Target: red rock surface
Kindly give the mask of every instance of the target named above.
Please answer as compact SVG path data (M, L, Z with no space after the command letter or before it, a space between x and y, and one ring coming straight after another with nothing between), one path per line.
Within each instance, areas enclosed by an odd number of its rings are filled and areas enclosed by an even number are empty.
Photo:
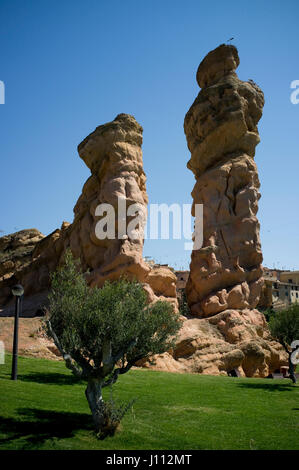
M227 309L242 309L255 308L258 302L262 283L262 256L259 233L259 224L257 216L259 193L259 182L256 164L253 159L256 145L260 140L257 128L257 124L261 116L264 102L263 93L256 84L240 81L234 70L239 63L238 53L234 46L221 45L206 56L199 66L197 73L197 79L202 89L185 117L184 127L191 156L188 166L194 173L196 180L192 193L194 204L203 204L203 245L201 249L193 251L187 288L188 301L193 314L199 317L209 317Z
M197 80L201 90L185 117L184 128L191 157L187 166L194 174L196 182L192 192L193 202L193 216L195 204L203 204L203 243L201 248L193 250L186 292L191 314L198 319L186 320L181 333L184 338L183 344L192 360L200 370L215 373L235 368L247 376L265 376L286 362L286 357L280 345L272 340L263 314L256 310L263 282L262 275L262 255L257 214L260 195L258 173L254 158L256 146L260 140L257 125L262 115L264 96L259 87L252 81L244 82L237 77L235 70L239 64L238 50L232 45L221 45L206 56L198 67ZM183 363L187 362L179 346L174 356ZM191 336L190 325L194 331ZM207 327L206 334L202 331Z

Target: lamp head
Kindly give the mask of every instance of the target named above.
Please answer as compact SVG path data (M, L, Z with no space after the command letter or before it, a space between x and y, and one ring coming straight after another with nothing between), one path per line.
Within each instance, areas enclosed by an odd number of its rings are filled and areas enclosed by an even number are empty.
M12 292L14 296L18 296L19 297L23 295L24 293L24 289L22 285L21 284L17 284L12 287Z

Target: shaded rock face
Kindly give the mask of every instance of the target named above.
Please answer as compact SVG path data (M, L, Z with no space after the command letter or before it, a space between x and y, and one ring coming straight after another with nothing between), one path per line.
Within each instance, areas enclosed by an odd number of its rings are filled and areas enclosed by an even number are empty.
M193 251L190 268L190 274L186 289L188 301L192 314L199 317L210 317L228 309L252 309L257 305L262 285L262 255L259 234L259 224L256 214L258 209L259 191L259 181L256 165L253 159L259 138L257 124L262 114L264 99L262 91L252 82L241 82L234 71L239 63L237 49L233 46L221 45L207 55L198 67L197 80L202 89L185 117L184 128L191 156L188 166L194 173L196 181L192 194L194 204L203 204L203 244L201 249Z
M81 194L74 208L74 219L72 224L64 222L61 227L37 243L31 255L30 262L16 270L9 278L0 282L1 293L0 304L4 305L11 296L10 288L13 283L20 282L25 286L25 297L46 290L49 286L49 275L62 262L66 248L70 248L75 258L79 258L84 271L90 271L86 278L91 286L101 287L106 280L115 280L124 275L129 278L134 278L143 283L150 302L158 298L168 300L177 308L176 291L176 276L169 269L158 268L153 271L142 259L143 240L142 232L134 240L125 235L119 240L118 235L118 225L122 224L124 232L134 215L118 220L119 199L126 209L136 202L146 215L147 202L146 179L143 169L142 150L141 151L143 129L131 115L120 114L113 121L98 127L78 146L78 153L91 171L91 175L85 183ZM96 208L103 203L112 205L115 210L115 239L99 239L96 234L96 225L106 213L96 216Z
M15 271L31 262L32 254L37 243L45 236L35 229L25 229L12 234L0 237L0 281L11 277Z
M272 289L272 281L270 281L264 278L264 280L259 300L257 307L258 309L265 310L272 307L273 303L272 294L273 287Z

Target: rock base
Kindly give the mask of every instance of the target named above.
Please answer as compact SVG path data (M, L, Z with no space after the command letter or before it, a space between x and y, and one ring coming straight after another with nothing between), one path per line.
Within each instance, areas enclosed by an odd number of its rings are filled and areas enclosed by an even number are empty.
M155 365L140 360L139 365L153 369L174 372L183 372L199 373L211 375L227 375L231 370L236 369L240 376L253 377L265 377L277 370L283 365L287 365L287 357L281 345L271 339L264 316L256 310L227 310L208 319L193 318L189 319L185 318L174 350L155 357Z

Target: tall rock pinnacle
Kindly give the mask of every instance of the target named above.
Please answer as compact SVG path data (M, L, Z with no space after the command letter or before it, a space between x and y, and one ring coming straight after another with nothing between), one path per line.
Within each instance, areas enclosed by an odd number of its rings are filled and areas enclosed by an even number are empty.
M195 243L190 266L190 274L186 289L187 299L193 317L185 317L173 354L166 353L157 357L157 368L164 370L210 374L237 373L242 376L256 376L265 377L286 363L286 356L280 344L271 337L264 315L255 308L260 295L262 280L262 256L259 235L259 224L256 217L259 183L256 166L253 159L256 145L260 141L256 125L262 114L264 100L262 91L252 82L241 82L235 72L239 62L237 50L234 46L221 45L205 57L198 68L197 79L201 90L186 116L184 126L191 157L187 167L194 172L196 181L193 191L193 216L197 215L195 204L203 204L203 244L199 250Z
M91 171L91 175L84 184L81 194L74 208L74 219L71 224L65 223L51 234L36 243L35 248L31 250L29 259L26 258L26 265L21 266L0 278L0 305L5 305L11 298L11 284L21 282L25 289L25 299L30 295L47 291L50 283L50 275L63 261L66 249L70 248L74 257L80 260L84 272L88 270L87 281L91 287L102 287L106 280L114 281L125 275L128 279L135 279L142 283L150 302L160 299L167 300L177 308L176 287L176 275L166 267L150 267L144 260L142 255L144 238L142 230L135 230L135 237L129 236L129 225L136 216L134 209L137 205L141 212L139 229L146 219L148 198L146 191L146 178L143 168L142 148L143 129L133 116L126 114L119 114L114 120L98 127L79 144L78 149L79 155ZM107 232L103 220L106 215L104 206L112 210L112 225L115 229L112 236L98 237L96 230L97 225L102 219L103 225L103 232Z
M190 268L190 275L187 287L187 297L192 314L199 317L210 317L228 309L254 309L258 302L262 284L262 256L259 233L259 223L257 217L259 194L259 182L256 164L253 159L259 139L257 124L261 117L264 103L263 93L253 81L243 82L237 76L235 70L239 64L238 50L232 45L221 45L206 56L198 67L197 80L201 90L185 117L184 128L191 156L187 166L194 173L196 181L192 194L194 204L203 204L203 244L201 249L193 251Z

